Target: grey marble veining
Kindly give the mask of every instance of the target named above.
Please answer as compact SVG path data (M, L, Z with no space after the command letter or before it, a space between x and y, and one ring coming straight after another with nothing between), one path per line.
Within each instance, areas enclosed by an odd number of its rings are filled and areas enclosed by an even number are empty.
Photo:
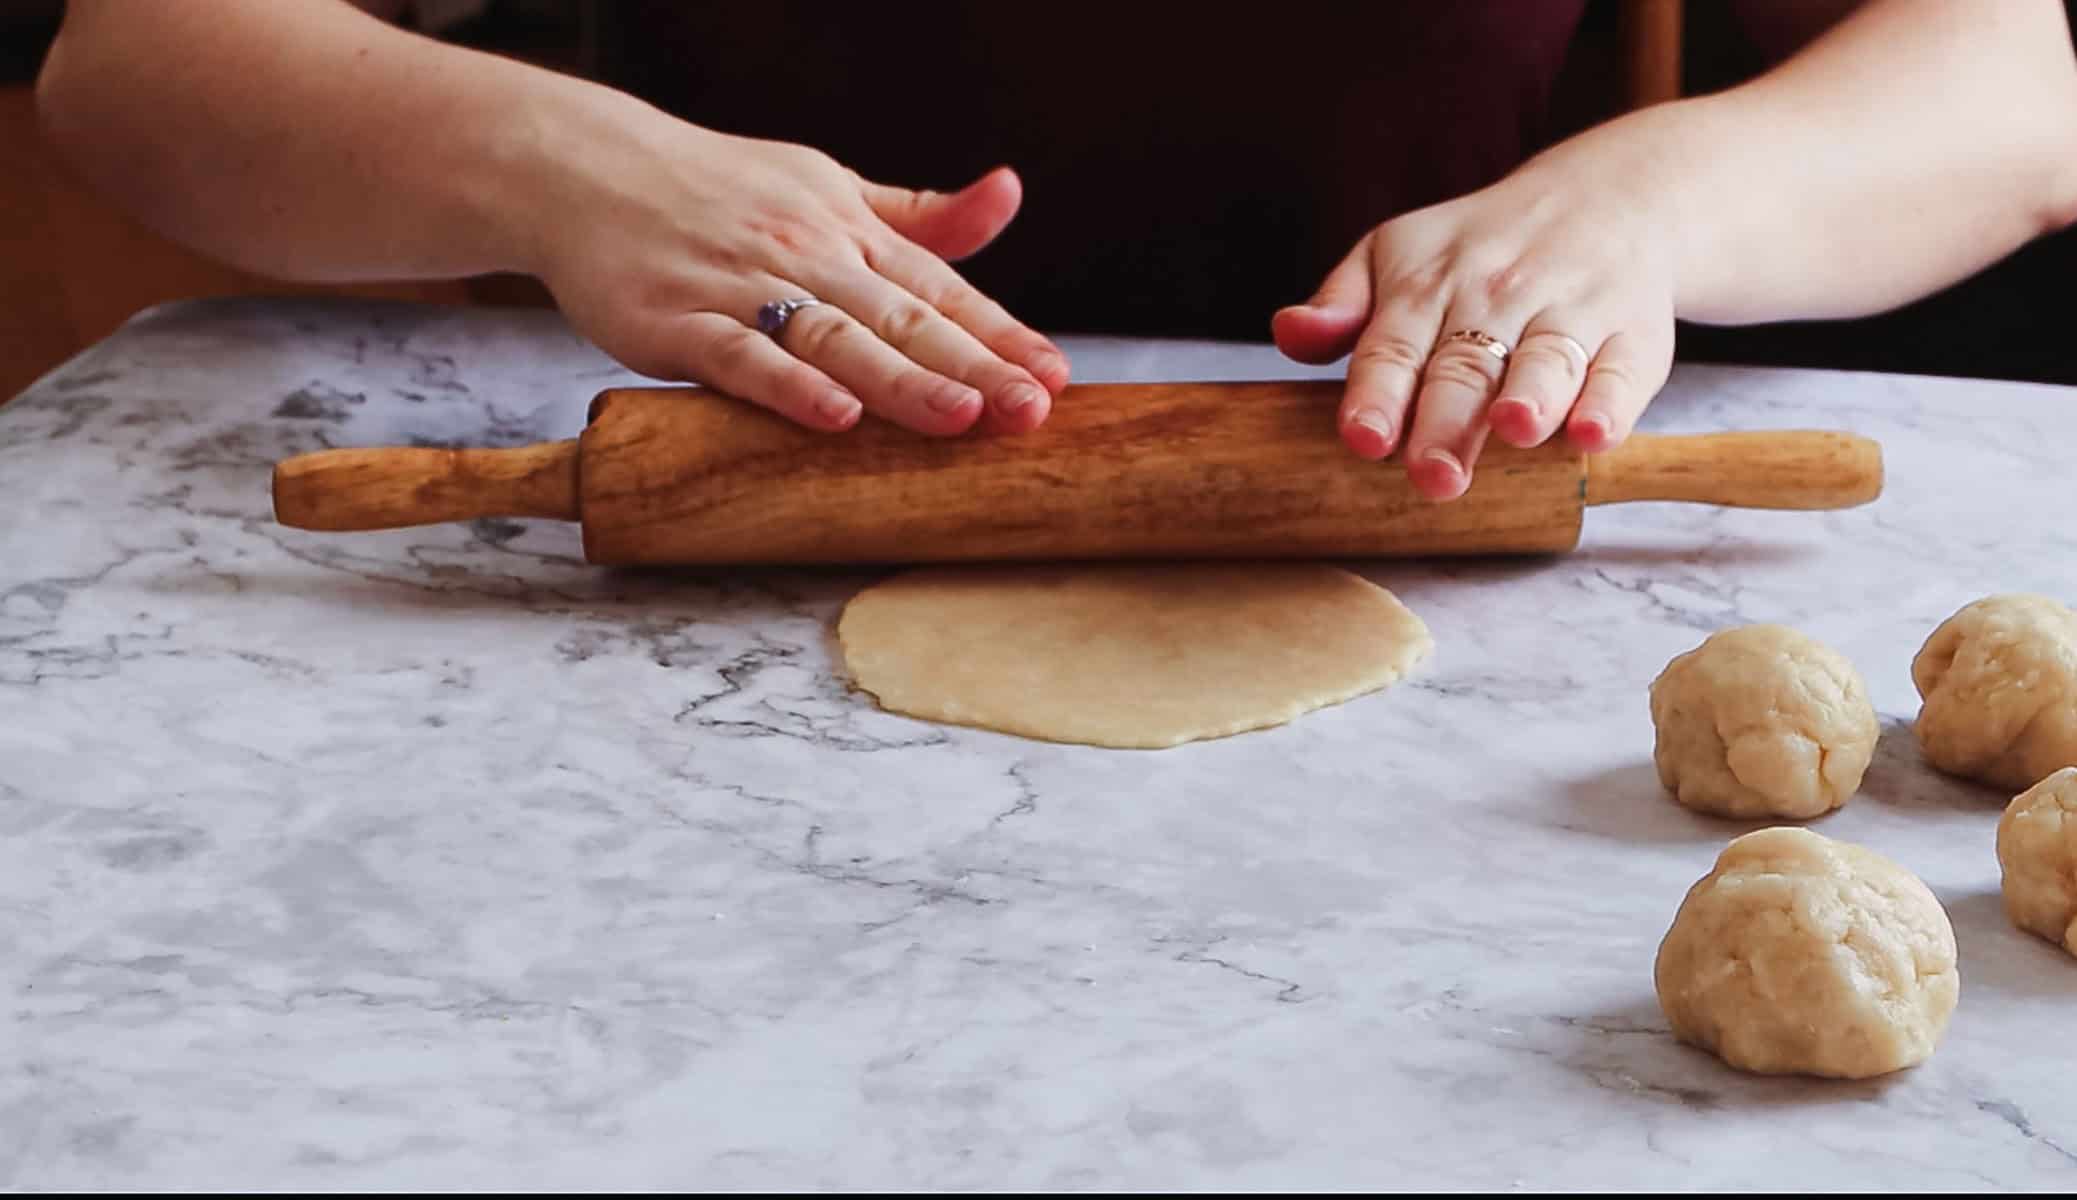
M1911 747L1909 659L1936 622L1971 598L2012 589L2077 596L2076 394L2044 387L1813 373L1683 369L1648 421L1657 430L1846 426L1884 441L1891 484L1873 507L1821 516L1638 505L1590 511L1584 548L1567 560L1365 567L1428 621L1439 649L1415 681L1275 730L1160 752L1106 752L933 726L882 713L841 682L828 631L861 576L829 573L615 573L584 567L573 527L506 521L341 538L272 524L266 474L277 457L326 445L512 443L574 434L593 392L632 379L543 315L255 300L154 310L0 411L0 1188L2042 1187L2077 1183L2077 1090L2068 1085L2077 963L2005 924L1991 839L2003 797L1929 774ZM1884 715L1885 739L1859 799L1817 828L1880 849L1920 873L1947 904L1962 945L1963 999L1945 1045L1927 1066L1878 1083L1745 1078L1670 1040L1651 993L1650 960L1681 895L1740 826L1686 814L1658 793L1643 689L1668 658L1726 624L1792 622L1855 660ZM1083 380L1298 375L1264 348L1070 342Z

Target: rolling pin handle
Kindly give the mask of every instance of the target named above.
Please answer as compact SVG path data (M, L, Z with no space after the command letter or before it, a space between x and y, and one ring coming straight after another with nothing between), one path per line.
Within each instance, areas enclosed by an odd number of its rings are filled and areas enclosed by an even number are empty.
M291 457L275 467L272 490L276 519L286 526L329 532L385 530L492 517L533 517L575 521L581 515L578 494L579 448L575 440L509 449L380 448L331 450Z
M1881 494L1884 476L1881 448L1874 440L1842 432L1808 430L1724 433L1680 436L1635 435L1614 451L1587 457L1583 496L1587 505L1650 501L1686 502L1745 508L1812 511L1850 508L1870 502Z

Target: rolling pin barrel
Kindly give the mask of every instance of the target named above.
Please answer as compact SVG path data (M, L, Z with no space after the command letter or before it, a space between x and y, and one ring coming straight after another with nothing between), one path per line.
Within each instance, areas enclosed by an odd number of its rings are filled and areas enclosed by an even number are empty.
M926 438L876 421L835 436L810 433L749 405L636 390L604 394L584 435L580 494L587 558L609 564L862 563L1101 559L1347 557L1560 552L1577 544L1581 513L1581 459L1561 445L1494 455L1467 496L1442 506L1420 498L1397 463L1364 463L1340 444L1333 425L1342 385L1323 382L1078 386L1062 396L1044 427L1025 435Z

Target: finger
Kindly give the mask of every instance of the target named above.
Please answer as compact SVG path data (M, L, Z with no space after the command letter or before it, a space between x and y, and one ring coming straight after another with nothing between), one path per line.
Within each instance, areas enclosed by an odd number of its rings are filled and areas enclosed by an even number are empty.
M868 182L864 184L866 200L883 221L903 237L941 257L955 261L975 253L998 237L1021 206L1022 183L1014 171L1000 166L958 192L949 194L902 188Z
M765 335L722 313L696 312L674 320L666 335L673 344L683 347L683 366L671 374L770 409L806 427L833 432L848 429L856 423L864 410L859 400L820 370L797 359Z
M1051 394L1030 372L1001 358L967 330L903 288L868 270L838 268L818 277L810 274L806 280L814 294L846 311L879 336L881 340L921 366L978 390L985 400L990 428L1007 432L1024 432L1042 423L1051 406Z
M867 411L922 434L941 436L961 433L971 427L983 412L983 398L976 388L924 368L902 354L837 305L825 302L795 311L775 340L795 357L816 367L859 398Z
M1505 442L1525 449L1547 441L1563 423L1578 399L1592 355L1603 337L1599 323L1577 315L1547 313L1531 320L1509 360L1505 377L1488 416L1493 433Z
M1279 310L1272 319L1272 336L1280 351L1296 361L1318 364L1331 362L1352 351L1372 310L1371 238L1366 237L1334 268L1308 302Z
M1506 367L1501 355L1475 341L1448 336L1456 331L1478 331L1497 339L1506 347L1512 347L1524 323L1455 306L1442 323L1442 336L1423 370L1407 441L1407 468L1416 490L1432 500L1450 500L1462 495L1470 485L1473 469L1489 430L1487 411Z
M1569 439L1582 450L1593 453L1612 449L1628 437L1642 413L1669 376L1672 358L1671 328L1642 332L1626 330L1609 337L1588 369L1581 395L1566 426Z
M919 246L895 237L866 243L865 258L871 269L959 324L996 355L1025 369L1055 396L1067 385L1070 373L1067 357L1049 340L1016 319L998 303L975 288L943 260Z
M1389 300L1366 324L1350 355L1345 389L1338 419L1342 440L1361 457L1374 460L1384 458L1398 445L1420 378L1421 369L1433 348L1438 331L1439 315L1410 296Z

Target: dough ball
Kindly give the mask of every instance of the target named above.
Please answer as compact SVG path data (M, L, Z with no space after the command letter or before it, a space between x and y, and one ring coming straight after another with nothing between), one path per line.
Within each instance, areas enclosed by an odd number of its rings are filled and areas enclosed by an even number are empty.
M1912 676L1923 702L1915 730L1924 756L1938 769L2016 791L2029 788L2062 767L2077 766L2077 613L2049 596L1999 595L1976 601L1956 613L1936 629L1912 662Z
M1813 818L1840 807L1857 789L1874 751L1880 728L1862 680L1845 657L1793 629L1777 625L1755 625L1718 632L1693 651L1675 657L1650 687L1650 702L1656 737L1654 756L1661 781L1684 807L1733 818Z
M1659 950L1654 976L1659 1000L1677 1038L1715 1053L1731 1066L1758 1073L1867 1078L1918 1064L1931 1054L1947 1025L1959 993L1956 946L1949 919L1931 891L1914 875L1874 852L1794 827L1775 827L1731 841L1710 873L1690 888Z
M1159 748L1280 724L1308 711L1387 686L1416 665L1432 647L1428 630L1390 592L1346 571L1320 565L1235 563L931 568L911 571L866 589L848 603L837 626L845 662L855 682L893 712L1050 740L1120 748Z
M2016 926L2061 945L2066 951L2077 955L2077 768L2062 768L2011 801L2000 821L1996 841L2006 912Z

